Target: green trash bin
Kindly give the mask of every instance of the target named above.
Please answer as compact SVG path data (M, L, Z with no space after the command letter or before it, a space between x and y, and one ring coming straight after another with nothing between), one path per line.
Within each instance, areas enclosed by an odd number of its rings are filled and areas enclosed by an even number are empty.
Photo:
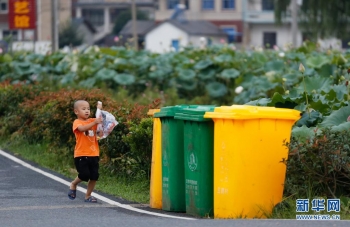
M181 110L180 112L175 114L175 119L184 120L184 157L185 179L185 183L186 213L196 216L205 217L213 217L213 157L214 135L214 123L212 120L203 117L206 112L213 112L215 107L216 106L190 106L190 108Z
M162 209L166 211L182 212L186 212L185 197L184 163L183 140L183 121L174 119L176 113L182 109L188 107L188 105L178 105L176 106L162 107L159 112L155 113L154 117L160 118L162 130L161 134L162 142Z

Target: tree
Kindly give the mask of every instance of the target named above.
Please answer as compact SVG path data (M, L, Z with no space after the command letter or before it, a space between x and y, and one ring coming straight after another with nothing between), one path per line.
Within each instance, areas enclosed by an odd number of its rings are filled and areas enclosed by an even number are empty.
M116 17L115 23L113 29L113 34L118 34L127 23L128 21L132 19L132 17L131 10L126 10L122 12ZM148 20L149 18L148 14L146 12L137 10L136 17L137 15L137 20Z
M350 28L350 0L301 0L302 3L299 9L298 16L298 23L301 31L309 35L311 39L315 40L319 37L321 38L332 37L336 37L340 39L349 38ZM275 18L278 24L282 23L288 14L289 8L288 8L292 0L274 0L275 8L274 6L275 14Z
M70 21L67 21L60 30L59 35L59 48L63 48L65 46L78 46L82 44L83 42L83 36L80 34L79 33L76 26Z

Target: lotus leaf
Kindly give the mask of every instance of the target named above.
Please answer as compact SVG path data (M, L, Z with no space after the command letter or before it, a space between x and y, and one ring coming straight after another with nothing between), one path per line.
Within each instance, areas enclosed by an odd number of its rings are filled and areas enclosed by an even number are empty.
M317 125L321 120L322 115L317 111L313 110L308 113L309 112L304 112L302 115L301 119L298 120L295 125L299 127L303 126L304 125L308 127L313 127Z
M332 89L329 90L327 94L327 99L330 100L335 100L333 99L337 98L337 100L341 101L347 98L348 93L346 85L342 84L338 85L333 85ZM333 93L334 91L335 95Z
M350 128L350 122L344 122L340 124L332 127L332 131L348 131Z
M103 68L101 69L96 73L95 78L103 81L105 80L112 79L118 74L113 70L105 68Z
M185 81L189 80L193 80L196 75L195 71L194 71L190 69L183 69L178 71L178 75L180 79Z
M31 67L31 63L29 62L18 62L17 61L13 62L13 64L14 72L20 76L29 75L31 75L33 72Z
M257 100L250 101L244 104L244 105L257 106L269 106L271 102L271 99L269 98L261 98L259 99L255 99Z
M303 62L306 58L304 53L297 53L293 52L291 53L287 53L286 56L287 59L293 60L297 62Z
M220 75L222 76L220 77L227 79L232 79L230 78L234 79L238 77L239 77L240 73L238 70L234 69L226 69L222 71Z
M347 119L350 115L350 106L345 106L341 108L332 112L329 116L325 117L325 118L321 124L320 122L320 126L323 127L328 127L337 126L343 123L347 122Z
M320 92L318 91L320 91L329 89L330 87L333 83L331 79L329 78L321 77L318 76L314 77L305 77L305 81L306 91L307 93L311 93L314 91ZM297 88L297 89L299 93L303 93L304 91L304 84L302 81Z
M232 62L233 60L232 56L228 54L221 54L223 55L216 56L214 57L214 61L219 63Z
M284 76L282 77L286 79L285 84L288 86L292 86L298 84L300 80L300 76L301 78L300 74L289 73L284 75L282 75Z
M334 71L336 70L336 66L328 64L324 64L318 71L317 69L318 75L319 75L323 77L330 77L330 75L334 75Z
M181 88L186 90L189 91L195 90L197 87L197 81L194 80L190 81L181 81L180 79L179 83Z
M206 60L202 60L197 63L194 67L195 69L200 70L204 69L208 67L214 63L210 60L208 59Z
M206 80L214 78L216 74L216 70L214 69L207 68L205 69L200 71L198 75L199 78L203 80Z
M115 82L121 85L130 85L134 83L135 82L135 78L134 75L129 74L125 73L121 73L123 74L118 74L113 78Z
M314 138L315 136L315 128L313 127L309 128L304 125L300 127L294 127L292 130L292 137L299 139L297 140L303 143Z
M281 72L284 70L285 66L283 61L279 60L274 60L276 61L270 61L265 64L265 71L268 72L270 71Z
M61 80L60 83L63 85L65 85L73 83L76 75L74 74L76 73L69 73L65 75L64 75Z
M222 97L227 94L228 91L226 85L222 84L224 83L216 82L212 82L206 85L206 89L210 96L214 98L217 98Z
M96 79L94 78L89 78L85 80L84 80L79 83L79 86L87 88L92 88L95 84L96 83Z
M308 67L315 68L320 68L324 65L330 63L330 59L325 56L319 55L315 56L313 56L309 58L306 60L306 64Z
M114 60L114 64L117 65L127 65L128 63L129 62L125 59L121 58L117 58Z

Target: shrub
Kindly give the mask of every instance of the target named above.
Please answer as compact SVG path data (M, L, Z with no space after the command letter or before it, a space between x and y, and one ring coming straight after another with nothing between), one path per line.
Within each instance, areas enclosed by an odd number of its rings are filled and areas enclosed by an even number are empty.
M285 188L285 192L287 195L296 194L300 196L307 196L310 191L317 195L335 198L344 195L350 195L350 146L350 131L335 132L329 129L324 129L321 131L315 131L315 137L304 142L301 141L294 137L292 137L290 143L288 145L290 149L289 157L287 163L287 175Z
M124 161L123 163L125 163L129 174L142 176L147 175L149 180L152 157L152 150L153 128L153 118L143 118L138 125L134 122L129 122L129 133L123 136L123 141L128 144L129 144L130 148L130 157L132 157L132 160L129 159L130 163L130 167L129 168L129 163ZM131 165L131 164L137 164L138 165ZM129 158L128 156L125 158Z
M154 108L153 106L159 104L158 100L148 106L145 105L131 104L125 101L117 102L105 95L102 91L97 89L87 90L72 90L62 89L56 92L44 91L34 98L25 100L20 106L22 110L18 117L22 120L23 126L19 132L22 135L30 142L34 143L42 141L47 141L53 147L64 147L66 152L62 154L68 158L73 157L73 151L75 142L75 138L72 129L72 124L76 117L73 111L73 105L75 100L83 99L89 102L91 107L91 117L95 117L95 106L99 100L103 102L103 109L113 114L119 123L111 134L107 138L100 141L102 164L108 165L112 171L122 174L126 173L117 168L121 166L122 158L131 153L129 144L123 140L124 135L128 134L130 125L138 125L143 117L144 119L149 108ZM56 149L61 153L63 149Z
M11 134L18 130L22 125L21 120L18 116L22 110L19 108L19 104L23 102L26 99L31 99L36 96L40 91L42 87L35 85L29 86L21 84L11 84L7 82L2 82L0 85L0 126L1 130L0 131L0 135L6 135Z

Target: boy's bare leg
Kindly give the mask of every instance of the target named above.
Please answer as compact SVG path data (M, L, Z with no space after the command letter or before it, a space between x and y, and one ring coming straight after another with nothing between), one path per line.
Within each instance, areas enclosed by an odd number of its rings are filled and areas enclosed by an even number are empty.
M85 199L88 199L91 195L91 194L94 189L96 184L96 180L89 180L87 187L87 193L86 191Z
M72 190L76 190L77 186L80 182L82 182L82 180L81 180L77 177L71 182L70 189Z

